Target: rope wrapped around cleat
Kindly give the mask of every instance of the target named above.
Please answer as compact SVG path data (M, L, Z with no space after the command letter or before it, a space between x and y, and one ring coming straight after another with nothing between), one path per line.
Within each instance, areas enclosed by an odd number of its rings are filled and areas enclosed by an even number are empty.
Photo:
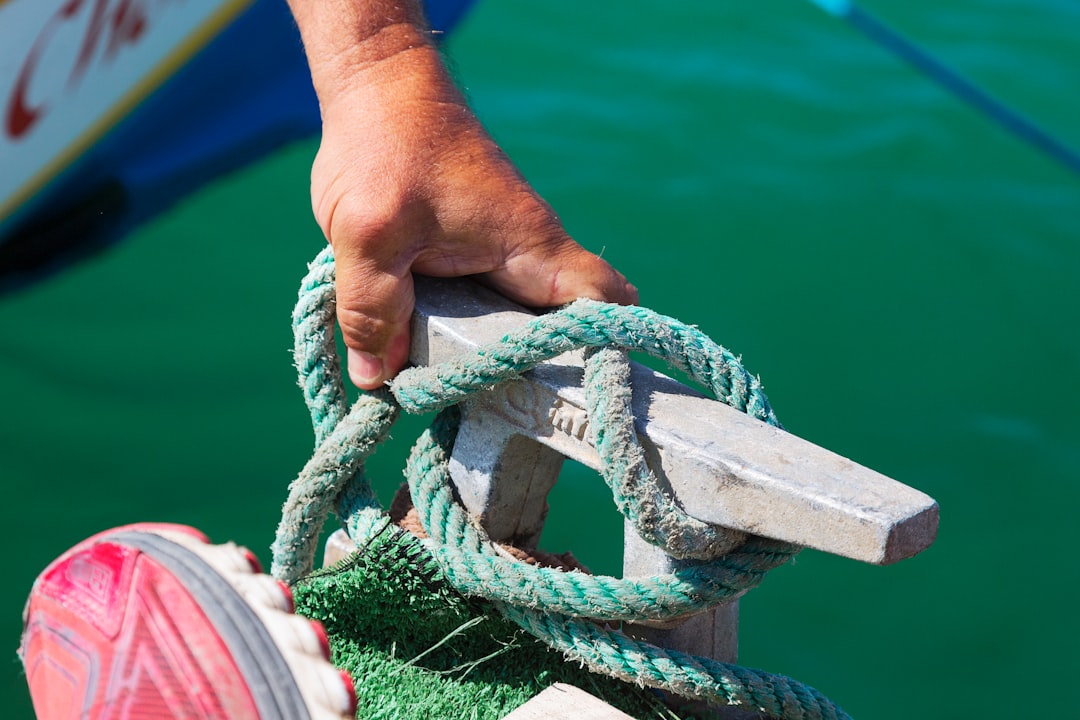
M609 628L621 622L660 621L706 610L759 584L768 571L789 561L799 547L751 535L735 548L726 534L686 514L666 492L648 466L634 430L627 351L641 351L661 359L709 389L717 399L767 423L780 426L758 382L733 356L695 328L647 309L580 300L550 314L539 316L517 331L467 357L434 366L404 370L386 389L363 395L349 408L336 348L333 252L328 247L310 264L293 317L296 365L316 435L316 451L291 486L273 548L273 575L291 584L311 572L320 531L333 508L357 545L385 525L386 518L364 474L363 461L385 440L400 409L413 413L441 411L414 446L405 471L411 495L429 539L424 541L447 579L461 594L486 598L506 617L593 671L700 700L752 710L777 718L823 719L848 717L820 693L789 678L656 647ZM585 390L594 442L617 507L642 538L683 560L673 573L654 577L622 579L534 566L504 556L455 500L448 464L459 421L458 402L516 377L540 363L577 348L586 348Z

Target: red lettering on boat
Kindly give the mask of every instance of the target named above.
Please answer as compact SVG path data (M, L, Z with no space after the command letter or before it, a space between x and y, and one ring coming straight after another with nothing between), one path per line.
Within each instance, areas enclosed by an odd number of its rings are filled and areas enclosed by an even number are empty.
M68 0L47 22L36 39L21 68L4 113L3 124L4 133L12 140L19 140L27 136L49 111L50 101L62 94L74 92L92 65L114 61L125 46L137 44L145 35L151 23L151 14L176 0L100 0ZM85 27L80 45L65 86L58 77L39 78L37 72L42 55L49 47L58 29L65 23L79 21L81 16ZM30 91L36 80L46 83L36 95L43 98L35 103L30 100ZM85 6L92 6L89 13L81 12Z
M91 64L103 32L106 26L108 4L109 0L96 0L89 24L83 38L78 57L68 81L68 89L74 89Z
M84 0L71 0L60 9L48 22L35 42L21 69L5 114L5 131L13 139L18 139L27 133L47 109L44 102L34 108L29 105L27 99L27 90L32 79L42 52L60 24L70 19L78 10Z

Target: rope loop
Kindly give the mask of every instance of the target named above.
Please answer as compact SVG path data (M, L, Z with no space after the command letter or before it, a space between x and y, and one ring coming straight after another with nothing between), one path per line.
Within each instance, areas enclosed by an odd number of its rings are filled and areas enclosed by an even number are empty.
M749 374L735 357L695 328L647 309L582 300L538 318L470 356L434 366L404 370L386 389L363 395L349 409L334 337L334 263L328 247L309 266L293 317L295 363L316 436L316 451L291 486L273 549L273 575L292 584L311 571L318 537L333 506L358 545L385 523L385 516L365 476L362 463L387 436L399 412L441 411L414 446L405 471L412 499L429 539L424 541L448 581L463 594L488 598L500 612L539 638L597 672L719 704L737 705L778 718L845 718L843 712L816 691L787 678L655 647L608 628L622 622L662 621L705 610L759 584L769 570L787 562L800 548L786 543L722 530L687 515L662 487L646 461L634 427L628 351L643 351L686 373L721 401L767 423L780 426L757 378ZM641 537L679 559L673 572L655 577L622 579L534 566L505 557L456 500L448 465L460 418L458 404L563 353L585 348L586 364L584 380L592 438L601 459L601 473L619 509Z

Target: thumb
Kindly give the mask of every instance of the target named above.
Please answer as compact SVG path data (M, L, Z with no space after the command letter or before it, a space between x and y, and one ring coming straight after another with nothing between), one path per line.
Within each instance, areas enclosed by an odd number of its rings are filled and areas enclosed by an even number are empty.
M359 388L369 390L379 387L404 367L408 359L410 339L410 320L414 305L414 289L412 276L407 268L401 276L381 270L370 263L349 257L349 253L343 253L343 257L336 259L337 317L347 350L347 365L350 381Z

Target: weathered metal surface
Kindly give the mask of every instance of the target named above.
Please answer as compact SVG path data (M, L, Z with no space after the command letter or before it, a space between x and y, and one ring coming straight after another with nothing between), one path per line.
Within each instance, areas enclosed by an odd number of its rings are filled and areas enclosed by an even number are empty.
M739 600L735 598L719 606L687 618L679 618L663 623L655 623L648 625L627 625L623 628L634 637L646 640L656 645L735 664L738 657L738 634ZM624 522L623 577L644 577L668 574L679 567L680 561L671 557L639 537L629 522Z
M565 683L555 683L502 719L505 720L634 720L630 716L607 704L584 690Z
M635 363L631 373L636 430L651 466L690 515L727 530L734 546L748 533L778 539L882 566L913 556L933 543L938 525L938 506L931 497L787 432L760 422ZM547 495L566 456L598 470L599 459L591 442L582 382L582 353L569 353L533 369L519 379L474 396L464 403L461 428L451 459L451 475L462 502L495 539L531 548L539 538L547 511ZM426 366L470 353L529 322L531 313L472 282L417 277L411 361ZM737 658L738 599L676 624L630 627L629 632L670 648L731 662ZM644 542L627 526L624 539L624 577L669 573L680 562ZM335 533L327 552L341 553L350 543Z
M724 528L779 539L853 559L884 565L908 558L927 548L935 539L939 508L931 497L807 441L706 398L667 377L636 364L631 372L638 434L656 469L690 515ZM529 473L528 460L519 463L506 456L506 450L524 451L529 443L514 443L513 437L530 439L596 469L599 461L587 432L588 418L581 386L582 360L577 352L538 367L519 380L499 387L468 403L463 433L492 438L490 444L474 437L456 457L457 467ZM519 327L532 317L509 301L471 282L417 278L417 305L413 334L412 362L432 365L470 351ZM463 490L470 508L498 526L512 521L495 517L513 513L506 504L517 492L500 488L496 477L481 491ZM501 539L534 535L532 526L494 533ZM528 481L530 517L543 517L533 508L542 492L531 492L535 477ZM498 498L498 505L484 509L488 498Z
M327 539L324 551L323 562L323 567L328 567L343 560L357 550L356 546L348 535L344 530L339 528L332 533Z

